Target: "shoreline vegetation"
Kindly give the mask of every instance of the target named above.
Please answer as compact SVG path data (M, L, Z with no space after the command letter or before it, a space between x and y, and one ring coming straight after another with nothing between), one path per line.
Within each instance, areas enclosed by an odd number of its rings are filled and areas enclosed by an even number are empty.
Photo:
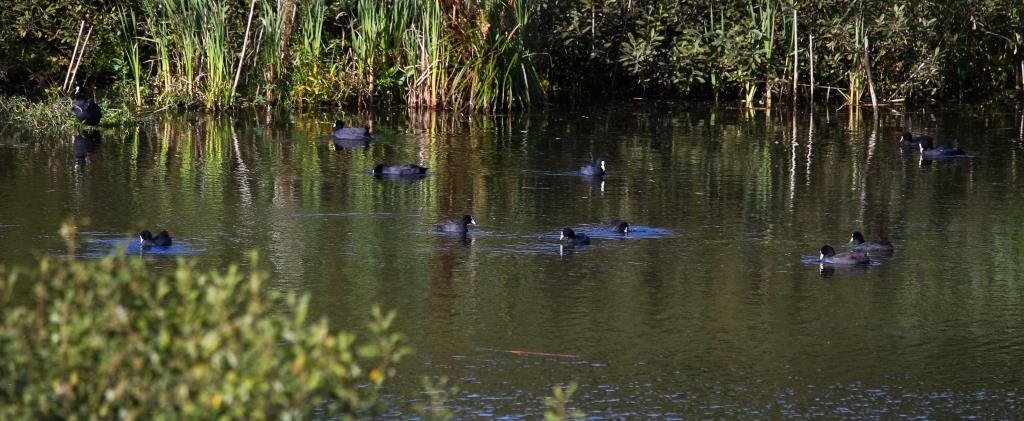
M561 2L556 0L351 0L329 3L324 0L167 0L76 2L28 0L0 10L0 91L6 98L30 98L34 103L61 100L77 83L93 88L108 105L130 115L140 111L180 107L216 111L249 105L334 106L359 107L404 106L493 113L549 103L636 98L742 101L748 108L799 102L843 104L855 107L923 101L981 101L1024 98L1024 5L1018 2L892 4L878 0L680 2L667 0ZM11 115L11 105L0 109Z

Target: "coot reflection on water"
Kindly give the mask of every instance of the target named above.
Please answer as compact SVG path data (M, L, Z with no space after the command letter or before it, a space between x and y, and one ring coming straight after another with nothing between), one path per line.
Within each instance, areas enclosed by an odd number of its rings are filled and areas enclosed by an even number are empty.
M374 167L372 171L375 176L380 177L388 176L395 177L408 177L425 176L428 168L411 163L409 164L399 164L393 165L379 164Z
M97 151L101 143L102 137L98 131L94 130L87 130L73 136L72 141L72 147L75 159L79 165L84 164L88 155Z

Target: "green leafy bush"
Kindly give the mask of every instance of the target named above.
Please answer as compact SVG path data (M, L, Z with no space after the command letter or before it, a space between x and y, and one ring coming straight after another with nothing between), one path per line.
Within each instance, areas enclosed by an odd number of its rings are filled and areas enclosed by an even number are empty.
M314 412L319 416L361 417L374 413L380 388L393 373L393 364L409 351L401 345L401 336L388 331L395 314L374 309L369 335L360 340L353 333L331 333L325 321L307 323L308 297L284 296L266 289L265 276L257 267L254 253L251 268L243 271L234 265L224 271L198 272L191 261L180 260L175 271L166 274L150 272L142 260L119 253L100 260L79 261L44 258L34 270L0 269L0 419L111 418L140 419L173 418L303 418Z

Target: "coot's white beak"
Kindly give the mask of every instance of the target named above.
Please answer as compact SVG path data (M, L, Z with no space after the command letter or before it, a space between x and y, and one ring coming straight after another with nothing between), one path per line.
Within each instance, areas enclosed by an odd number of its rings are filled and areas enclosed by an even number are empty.
M600 163L600 164L602 171L605 171L605 162L603 159Z
M477 225L474 218L473 220L471 217L470 224L473 225Z
M819 261L824 261L825 255L822 253L820 253L819 256Z
M629 232L629 228L628 226L624 228L624 233L628 233Z
M559 240L563 240L565 237L564 232L561 232L560 235Z

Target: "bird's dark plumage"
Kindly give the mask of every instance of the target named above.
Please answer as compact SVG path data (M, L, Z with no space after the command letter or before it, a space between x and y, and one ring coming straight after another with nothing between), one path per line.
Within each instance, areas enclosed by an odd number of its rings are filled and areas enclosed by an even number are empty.
M593 163L587 163L580 167L580 175L598 177L605 175L605 160L601 157L597 157Z
M890 252L894 251L894 247L891 242L881 239L866 241L863 236L859 231L854 231L851 237L851 241L854 245L854 250L858 251L873 252Z
M372 140L373 138L368 127L358 128L350 128L344 127L344 125L341 121L337 121L333 129L332 138L336 140Z
M841 265L845 265L866 264L870 262L866 253L857 251L840 253L836 254L834 249L828 245L824 245L820 251L820 258L821 263Z
M590 238L586 234L573 232L575 231L567 227L562 229L560 236L560 240L570 245L585 245L590 244Z
M86 125L94 126L98 125L102 115L102 111L99 105L89 98L85 90L80 87L76 87L74 98L72 101L72 110L76 117Z
M614 219L609 223L608 229L614 232L621 233L625 234L629 232L629 225L626 221L619 219Z
M915 137L909 131L903 133L900 140L900 145L906 147L915 146L925 141L931 142L934 139L930 136L926 135L922 135Z
M152 247L166 247L171 246L172 240L169 234L166 230L161 231L155 238L149 230L144 230L139 234L141 247L145 248Z
M468 231L468 225L476 225L474 218L470 215L464 215L463 217L457 220L446 219L438 222L437 227L437 231L450 232L464 232Z
M923 141L918 144L922 157L927 158L953 158L967 155L965 151L958 147L934 147L931 139L930 138Z

